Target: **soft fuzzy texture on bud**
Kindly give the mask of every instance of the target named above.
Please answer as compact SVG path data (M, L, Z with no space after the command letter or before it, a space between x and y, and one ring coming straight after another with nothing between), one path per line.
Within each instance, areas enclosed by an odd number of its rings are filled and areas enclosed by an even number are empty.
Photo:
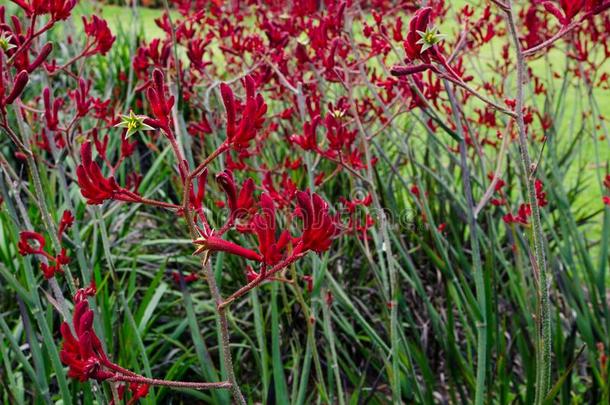
M7 97L4 101L3 105L9 105L13 103L22 93L29 80L29 76L27 71L23 70L19 72L15 78L13 87L11 91Z

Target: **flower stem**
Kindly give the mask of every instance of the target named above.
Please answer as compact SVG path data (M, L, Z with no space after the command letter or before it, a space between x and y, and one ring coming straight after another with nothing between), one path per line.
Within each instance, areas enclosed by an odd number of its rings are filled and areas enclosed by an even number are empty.
M534 272L538 274L538 313L536 319L537 324L536 355L537 360L536 375L537 387L535 404L542 404L549 390L551 374L551 331L549 285L549 279L544 246L545 237L543 232L540 211L537 203L535 191L535 180L530 155L529 156L523 110L524 104L524 84L526 72L525 59L517 31L511 0L509 0L506 9L508 29L516 50L517 70L516 119L518 128L521 168L527 190L527 203L531 206L533 227L532 238L535 262L533 262Z
M160 386L164 386L174 388L186 388L199 390L216 389L223 389L230 388L232 385L228 382L195 382L173 381L149 378L141 376L125 375L117 375L109 381L117 381Z
M202 264L205 271L208 284L214 300L217 306L217 311L220 327L220 332L222 344L224 366L230 386L226 388L230 388L235 402L241 405L245 405L246 402L237 383L234 371L230 347L230 337L228 327L228 323L225 311L225 308L221 307L222 299L215 277L212 267L209 262L207 254L202 256Z

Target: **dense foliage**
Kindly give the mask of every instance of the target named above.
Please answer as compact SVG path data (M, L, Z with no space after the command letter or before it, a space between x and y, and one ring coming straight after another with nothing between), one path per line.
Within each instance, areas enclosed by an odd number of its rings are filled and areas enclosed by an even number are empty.
M0 356L0 395L5 403L289 403L609 403L608 352L610 346L609 243L610 235L610 139L607 126L610 0L511 1L375 0L236 1L178 0L164 2L155 23L160 37L144 36L135 2L123 9L119 26L76 0L14 0L0 7Z

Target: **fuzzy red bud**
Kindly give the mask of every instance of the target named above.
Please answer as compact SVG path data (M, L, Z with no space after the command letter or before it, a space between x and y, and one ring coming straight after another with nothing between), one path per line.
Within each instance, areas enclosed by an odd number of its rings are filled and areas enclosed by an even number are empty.
M13 103L17 97L21 95L24 89L28 82L29 78L28 71L23 70L17 74L16 79L15 77L13 88L8 96L4 101L4 105L8 105Z

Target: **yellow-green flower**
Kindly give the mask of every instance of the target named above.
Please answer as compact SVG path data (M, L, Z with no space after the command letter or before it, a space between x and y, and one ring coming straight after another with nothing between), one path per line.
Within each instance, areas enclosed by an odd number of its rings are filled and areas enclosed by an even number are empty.
M122 121L114 127L127 128L126 138L128 138L139 131L154 130L154 128L144 123L144 120L148 117L141 115L137 115L132 111L130 111L129 115L121 115Z
M422 53L428 49L442 41L446 36L440 33L436 27L431 27L425 31L417 31L421 38L421 39L416 42L416 44L422 45L421 50Z
M1 34L0 35L0 48L5 52L17 47L13 44L10 41L12 37L11 35L5 32Z

